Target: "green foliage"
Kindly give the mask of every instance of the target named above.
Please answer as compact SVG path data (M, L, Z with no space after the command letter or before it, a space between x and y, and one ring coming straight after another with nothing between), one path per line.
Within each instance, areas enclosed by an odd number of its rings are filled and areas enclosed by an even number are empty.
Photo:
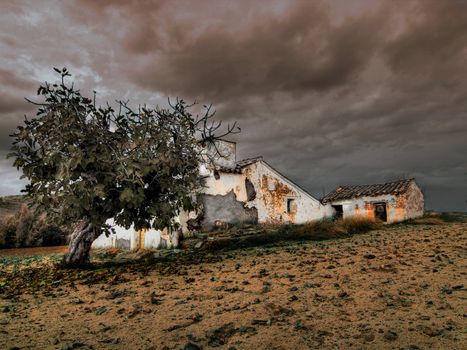
M188 110L190 106L180 99L168 109L141 107L134 111L124 102L119 102L117 112L109 104L105 107L97 107L94 99L87 98L66 81L70 74L65 68L61 70L55 69L61 75L61 83L41 85L37 92L45 101L39 103L33 102L38 108L36 117L25 120L12 136L14 140L12 152L9 156L14 158L14 166L23 171L23 176L31 181L24 190L40 211L46 211L49 218L59 225L87 221L101 232L111 233L112 229L104 223L112 217L116 224L129 228L132 224L137 229L153 227L158 229L178 226L174 219L181 209L192 210L196 208L195 195L202 185L198 170L202 155L200 151L207 142L213 142L217 137L213 134L217 127L206 127L208 119L212 117L207 106L205 116L195 118ZM233 131L229 129L223 136Z

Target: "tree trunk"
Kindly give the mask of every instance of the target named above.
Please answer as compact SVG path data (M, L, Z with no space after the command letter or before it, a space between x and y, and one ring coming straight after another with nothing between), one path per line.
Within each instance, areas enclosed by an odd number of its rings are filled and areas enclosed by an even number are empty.
M83 220L76 225L72 234L69 244L69 250L68 254L64 258L64 263L69 266L78 267L88 265L90 262L90 249L93 242L100 234L100 230L87 221Z

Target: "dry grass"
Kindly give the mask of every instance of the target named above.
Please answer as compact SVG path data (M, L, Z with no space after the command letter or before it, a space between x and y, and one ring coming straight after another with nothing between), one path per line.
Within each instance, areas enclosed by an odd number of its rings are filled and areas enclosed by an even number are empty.
M431 216L427 216L429 217L423 217L411 220L410 224L423 225L440 225L445 224L445 221L439 217Z
M309 241L313 240L318 241L346 237L350 235L364 233L381 227L381 224L375 222L370 219L362 217L355 217L351 218L336 220L326 219L314 221L299 225L293 224L278 225L276 224L264 224L258 226L255 232L245 235L230 235L229 232L222 232L223 237L217 236L215 240L207 241L204 247L210 251L225 249L234 249L259 246L289 241ZM236 228L232 228L235 230L243 230Z
M403 223L417 225L440 225L448 223L455 223L455 222L459 223L466 222L467 215L464 213L459 213L441 212L443 213L435 212L428 212L422 217L408 220Z
M373 230L379 229L382 227L382 223L378 221L376 222L371 219L364 217L356 216L351 218L347 218L340 221L340 223L344 228L348 234L355 234L364 233Z
M327 239L336 238L348 235L363 233L380 228L381 224L374 221L368 218L356 216L354 217L336 220L330 220L328 219L308 222L302 225L296 225L293 231L299 235L303 235L311 239Z

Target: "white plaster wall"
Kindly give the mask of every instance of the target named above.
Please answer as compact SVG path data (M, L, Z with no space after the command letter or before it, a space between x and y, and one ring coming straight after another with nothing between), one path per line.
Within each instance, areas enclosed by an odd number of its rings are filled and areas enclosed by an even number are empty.
M302 223L323 218L332 216L333 210L330 205L323 205L316 199L298 187L264 162L258 161L244 168L242 174L220 172L220 178L216 179L212 172L205 180L205 187L202 192L211 195L225 195L233 191L237 200L246 203L246 207L255 207L258 212L258 219L259 223L276 222ZM245 184L247 177L255 187L256 197L253 201L247 201L247 194ZM292 213L287 213L287 198L294 199L296 210ZM182 227L186 229L186 214L185 218L181 220ZM287 189L289 193L282 193L281 190ZM267 179L267 184L263 183L265 176Z
M234 192L238 201L247 202L247 197L245 183L246 178L245 174L232 173L228 173L220 172L220 178L216 179L212 173L206 180L205 185L207 186L203 189L203 193L211 195L225 195L231 191L235 191Z
M178 232L176 231L169 233L167 229L161 230L150 229L143 233L144 241L142 245L142 249L150 249L177 248L179 243L178 238Z
M150 229L151 230L147 230L144 234L144 241L142 246L146 249L157 249L161 247L162 236L161 238L162 233L160 230Z
M109 235L108 238L105 234L101 234L92 244L91 248L95 249L102 248L111 248L115 246L114 235Z
M325 204L322 204L321 206L322 218L331 218L335 215L335 211L331 204L329 203Z
M130 245L130 249L133 250L137 248L137 239L136 234L132 226L128 229L121 226L115 225L113 219L109 219L106 223L113 226L115 230L116 234L111 234L107 237L105 234L101 234L92 244L92 248L111 248L116 247L116 243L117 239L121 239L128 240Z
M116 225L114 226L116 233L112 234L107 237L103 234L98 237L92 244L92 248L117 248L117 240L120 239L127 240L130 245L130 250L136 250L140 248L149 249L169 248L176 247L178 243L174 241L175 236L171 235L165 230L164 231L152 229L146 231L142 234L133 230L133 228L127 230L123 227ZM144 239L141 245L139 241L141 235Z
M216 140L215 145L209 145L207 149L207 154L210 159L213 160L216 165L227 167L235 167L236 163L236 143L222 140Z
M412 182L409 186L409 188L405 194L406 202L406 219L415 218L420 217L424 215L424 196L421 190L415 182Z
M323 205L316 199L298 187L261 160L244 168L242 174L221 172L219 180L215 178L213 172L204 167L199 170L206 175L204 193L212 195L225 195L233 191L238 201L246 203L247 207L257 207L259 223L276 222L302 223L323 218L334 214L331 205ZM127 229L115 225L116 234L108 237L101 235L93 244L93 248L113 248L117 239L129 240L131 249L138 249L140 246L139 242L140 234L132 229ZM144 240L141 245L144 249L157 249L163 247L171 247L175 242L173 235L152 229L145 232L142 236ZM248 203L245 183L246 177L250 180L256 190L256 198ZM188 213L182 212L178 218L183 232L187 231L186 222L189 219L197 216L192 212ZM296 210L292 213L287 213L287 198L294 199ZM281 190L288 189L286 194ZM268 183L263 183L266 177Z
M258 220L260 223L273 222L279 222L302 223L323 218L325 217L328 210L317 200L294 184L272 168L266 163L262 161L258 161L244 168L243 172L255 187L256 193L256 198L246 204L250 207L256 207L258 211ZM295 211L292 213L287 213L287 199L291 198L295 200Z
M334 201L330 204L335 205L343 205L343 217L347 218L355 216L365 216L374 219L374 208L366 209L365 206L366 203L381 202L387 203L386 207L387 215L387 222L389 223L401 221L405 220L405 210L397 206L398 203L397 196L393 195L383 195L379 196L371 197L368 196L345 200L338 201Z

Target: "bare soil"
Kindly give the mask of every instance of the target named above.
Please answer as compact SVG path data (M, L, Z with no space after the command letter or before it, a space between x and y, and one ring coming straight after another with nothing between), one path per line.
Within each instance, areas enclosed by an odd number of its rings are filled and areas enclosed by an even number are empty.
M46 254L61 253L66 253L68 249L68 246L53 246L51 247L38 247L18 248L0 249L0 257L27 256Z
M152 254L131 255L106 253L95 253L96 268L82 271L64 270L56 266L60 253L46 258L16 260L4 258L0 267L0 348L43 349L211 349L467 349L466 263L467 223L452 223L439 225L398 225L348 238L317 242L297 242L220 252L166 252L156 259ZM117 260L116 264L105 263L110 259Z

